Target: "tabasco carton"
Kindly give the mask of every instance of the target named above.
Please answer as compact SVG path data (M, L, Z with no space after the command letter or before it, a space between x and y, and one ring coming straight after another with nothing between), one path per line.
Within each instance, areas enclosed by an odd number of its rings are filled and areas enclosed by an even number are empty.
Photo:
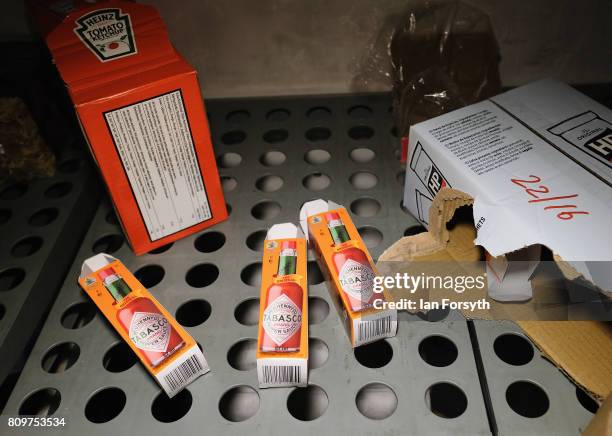
M128 241L136 254L141 254L203 229L228 218L196 72L171 45L165 26L158 12L152 7L125 1L114 0L91 3L79 1L68 6L61 2L32 1L33 16L41 17L43 7L64 18L46 35L46 41L61 76L66 84L87 142L104 179ZM38 19L43 32L51 27L48 20Z
M309 242L314 249L322 271L325 276L332 299L344 324L352 346L357 347L383 338L395 336L397 328L397 311L389 309L381 309L380 302L386 300L384 292L378 293L374 292L374 277L378 274L367 249L345 208L332 202L319 199L305 203L300 210L300 222L303 229L308 235Z
M102 253L89 258L84 261L79 279L79 283L118 333L134 352L148 371L157 381L169 397L172 397L197 378L210 370L199 346L195 341L119 260L107 254Z
M290 223L272 225L267 234L263 251L259 328L257 350L257 369L260 388L294 386L305 386L307 382L308 341L307 244L305 237L298 227Z

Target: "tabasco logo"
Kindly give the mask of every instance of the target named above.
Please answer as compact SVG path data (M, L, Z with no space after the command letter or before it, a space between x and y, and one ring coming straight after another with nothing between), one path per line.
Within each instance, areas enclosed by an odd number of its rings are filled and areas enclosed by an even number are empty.
M268 336L278 345L281 346L300 328L302 316L301 311L293 301L286 294L280 294L266 309L263 316L263 327Z
M92 51L101 62L105 62L137 53L137 50L133 33L129 14L123 14L120 9L116 8L110 9L102 9L94 11L82 16L74 22L78 25L74 30L79 39Z
M348 259L343 265L338 275L342 289L354 298L363 302L369 302L369 301L373 294L373 280L375 276L373 270L369 267L351 259Z
M165 352L169 342L171 328L166 318L162 315L158 313L140 312L135 312L130 324L129 331L129 336L137 347L145 351L158 352Z

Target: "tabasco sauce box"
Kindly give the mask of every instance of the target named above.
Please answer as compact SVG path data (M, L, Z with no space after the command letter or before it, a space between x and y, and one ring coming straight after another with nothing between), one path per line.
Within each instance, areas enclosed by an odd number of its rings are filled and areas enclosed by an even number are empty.
M260 311L257 350L257 370L260 388L295 386L307 386L308 338L307 243L303 233L298 227L290 223L273 225L268 231L264 245L260 299Z
M386 309L384 303L387 299L384 292L375 292L374 281L377 271L365 245L345 208L330 201L314 200L304 204L300 211L300 222L303 229L308 235L308 239L315 252L328 286L330 294L347 332L352 346L357 347L383 338L395 336L397 328L397 310Z
M100 2L77 8L67 7L53 12L65 15L59 24L47 34L46 40L56 65L67 87L83 131L110 194L128 241L136 254L141 254L203 229L227 218L227 213L219 178L199 86L195 70L178 54L170 43L164 23L155 8L130 2L117 0ZM50 7L57 9L58 2L50 2ZM38 7L48 2L36 2Z
M102 253L86 259L82 266L79 283L118 333L138 357L149 373L153 376L169 397L172 397L198 377L208 372L209 368L202 352L195 341L161 304L155 299L120 261L110 255Z
M540 246L546 246L553 252L564 273L570 278L581 276L593 283L603 292L612 295L612 275L610 271L612 234L609 230L612 203L612 111L564 84L553 80L542 80L510 91L487 100L411 126L403 203L426 227L439 226L449 217L431 207L434 197L443 195L451 187L469 197L463 204L473 204L473 218L477 233L475 243L486 250L490 297L500 301L520 301L532 298L532 289L529 280L540 258ZM532 263L513 272L512 258Z

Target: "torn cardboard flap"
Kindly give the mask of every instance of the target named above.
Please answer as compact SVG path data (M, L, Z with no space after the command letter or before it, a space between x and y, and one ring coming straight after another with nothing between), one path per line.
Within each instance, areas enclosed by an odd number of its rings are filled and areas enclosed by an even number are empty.
M584 388L600 401L606 398L612 391L612 326L608 323L589 321L549 321L545 322L531 321L519 321L518 324L536 344L542 353L573 380Z
M440 251L448 248L447 254L451 260L481 260L481 251L474 246L473 241L475 233L473 226L460 223L460 228L455 231L456 235L453 239L453 244L449 247L450 231L446 225L453 217L457 209L464 206L470 206L474 200L468 195L455 189L446 189L439 192L429 209L429 231L412 236L402 238L386 250L381 257L381 260L390 261L399 261L412 260L416 257L423 257L431 254L437 257ZM468 254L462 249L468 245L456 240L460 235L466 238L471 244Z
M575 382L599 400L606 398L612 390L612 326L608 323L590 321L518 321L519 325L548 359ZM473 202L470 196L455 189L443 189L434 197L429 213L429 231L417 235L401 238L383 252L378 261L378 268L382 270L382 264L395 264L401 268L401 262L419 262L430 265L435 269L435 262L443 262L446 268L449 261L461 262L482 260L484 255L482 248L474 244L476 230L471 220L461 220L457 221L453 218L458 210L464 209ZM477 311L463 312L468 317L482 319L537 319L533 302L510 305L493 301L492 308L488 311ZM455 301L485 297L486 289L479 293L473 292L455 295ZM567 268L567 263L561 263L561 268L565 276L571 279L577 277L575 270Z

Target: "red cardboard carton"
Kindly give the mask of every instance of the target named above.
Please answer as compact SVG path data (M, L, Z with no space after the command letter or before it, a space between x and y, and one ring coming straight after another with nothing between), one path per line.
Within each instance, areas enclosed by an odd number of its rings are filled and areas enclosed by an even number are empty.
M165 26L158 12L152 7L125 1L103 1L77 8L58 8L57 2L37 2L34 14L44 31L52 26L40 9L47 3L50 12L66 16L47 34L46 41L75 106L76 112L95 161L99 167L128 240L135 253L141 254L201 230L227 218L226 206L221 188L204 107L195 70L178 54L169 41Z

